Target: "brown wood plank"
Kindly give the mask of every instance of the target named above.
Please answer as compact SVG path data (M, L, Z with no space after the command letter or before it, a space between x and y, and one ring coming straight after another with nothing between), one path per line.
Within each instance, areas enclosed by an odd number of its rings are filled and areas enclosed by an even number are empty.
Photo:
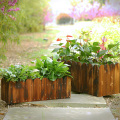
M59 78L58 81L58 96L59 94L58 99L60 99L62 98L62 84L63 78Z
M13 97L12 90L13 86L12 83L14 82L10 81L9 83L8 92L8 102L6 103L11 104L13 103Z
M89 79L89 94L92 95L93 95L93 68L92 64L90 64L88 65L89 69L89 75L88 73Z
M94 96L98 96L98 91L99 77L99 67L96 65L94 65L93 68L93 94Z
M60 98L59 97L59 79L57 79L56 82L56 99Z
M5 85L5 80L3 78L1 81L1 99L4 101L6 101L5 94L6 94Z
M56 99L56 81L54 81L52 82L51 80L51 99Z
M41 100L44 100L45 98L45 87L44 86L46 79L47 78L43 78L41 81Z
M63 78L62 83L62 96L61 94L62 98L61 96L62 99L66 98L66 80L67 79Z
M113 86L114 82L113 84L114 72L114 64L110 64L110 94L111 96L114 92L113 91Z
M102 77L103 81L102 90L103 88L102 96L106 96L107 92L106 85L107 87L107 82L106 78L107 80L106 75L106 69L105 71L106 68L104 64L104 67L102 71L103 76L102 74L103 79Z
M70 98L71 96L71 78L67 76L65 79L66 79L66 98Z
M106 64L106 70L105 68L106 72L106 75L105 75L107 82L107 83L106 87L107 91L106 95L110 95L110 65L108 64Z
M42 91L41 85L42 81L43 80L39 79L39 100L41 100L41 89Z
M50 100L51 98L51 81L47 79L47 100Z
M76 85L78 80L77 73L77 68L76 70L77 66L77 62L75 62L73 61L71 65L71 74L73 77L72 84L71 82L72 86L72 91L78 91L76 89Z
M17 100L16 102L18 93L16 87L16 82L12 82L12 93L13 99L12 103L17 103Z
M82 67L84 68L82 69L83 75L82 73L83 77L82 81L83 83L83 93L87 93L88 89L87 82L87 64L85 63L84 62Z
M20 103L20 94L21 84L19 80L18 83L17 81L15 86L16 90L16 103Z
M103 87L104 75L104 65L101 65L99 68L99 82L98 87L99 85L98 94L99 98L101 96L103 96L103 91L104 91Z
M82 64L79 62L77 62L77 66L78 70L77 75L78 78L76 79L78 79L77 92L82 92L81 86L82 84L82 78L81 80L82 76L81 78L82 74L81 67Z
M106 96L107 92L106 85L107 87L107 81L106 78L107 80L106 75L106 69L105 71L106 67L105 66L107 65L104 65L104 68L102 72L103 76L103 95L101 96Z
M25 102L28 102L33 101L33 80L29 79L26 80L26 85L24 86L26 86L25 90L26 88L24 96L25 98Z
M115 73L114 86L114 94L120 93L119 92L119 83L120 85L119 80L119 64L117 62L115 65Z
M36 78L35 80L34 78L33 85L33 91L34 89L33 96L33 100L35 101L39 101L40 99L40 79Z
M24 94L25 88L25 82L21 81L20 84L19 96L21 97L19 97L20 101L18 102L22 103L20 102L25 102Z

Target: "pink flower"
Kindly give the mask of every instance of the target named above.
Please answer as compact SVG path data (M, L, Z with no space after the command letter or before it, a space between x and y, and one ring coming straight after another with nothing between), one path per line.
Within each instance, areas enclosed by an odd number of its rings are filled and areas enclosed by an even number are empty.
M10 6L14 6L17 2L17 0L13 0L13 3L12 1L8 1L8 5Z
M4 5L1 9L3 13L4 12L5 6Z
M17 8L15 9L12 8L10 9L6 12L15 11L19 11L20 9L21 8Z
M7 12L14 11L14 9L12 8L8 10L7 11Z
M107 37L106 39L104 35L102 38L102 42L105 43L103 42L107 42Z
M106 50L106 48L103 43L100 45L100 47L102 50Z
M19 11L20 9L21 8L18 8L14 9L14 11Z

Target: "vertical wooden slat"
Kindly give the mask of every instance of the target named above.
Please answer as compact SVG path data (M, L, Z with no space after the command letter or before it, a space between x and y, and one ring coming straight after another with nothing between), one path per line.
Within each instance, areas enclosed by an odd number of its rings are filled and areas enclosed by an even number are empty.
M93 66L90 64L88 65L89 69L89 94L93 95Z
M17 91L16 86L16 82L13 82L12 85L12 89L13 101L11 102L16 103L17 103L16 98L17 100Z
M17 81L15 86L16 90L16 103L20 103L20 92L21 84L19 80L18 83Z
M71 75L73 76L72 85L72 89L73 91L77 91L76 88L76 84L78 79L77 76L77 70L75 70L79 67L77 67L77 63L73 61L71 65Z
M5 95L6 94L5 91L6 93L5 86L5 80L3 78L1 81L1 98L4 102L6 100Z
M102 96L102 94L103 88L102 90L103 82L103 76L102 71L104 66L102 64L99 68L99 80L98 87L99 85L98 92L98 96Z
M110 93L112 96L113 92L113 83L114 73L113 69L114 71L114 64L110 64Z
M26 89L25 93L26 99L25 100L26 102L33 101L33 80L29 79L27 79L26 82L26 88L24 89Z
M117 62L115 65L115 73L114 86L114 94L120 93L119 92L119 83L120 85L119 80L119 64Z
M82 68L82 73L83 79L82 77L83 87L83 93L87 93L87 87L88 89L87 82L87 64L85 63L83 63Z
M38 79L34 79L33 84L33 91L34 89L33 95L34 101L36 101L40 100L40 91L41 93L40 88L40 79L36 78Z
M8 104L12 104L13 102L13 93L12 95L13 82L11 80L9 83L8 96Z
M51 80L51 99L56 99L56 81L54 81L52 82Z
M107 63L105 67L107 68L105 68L106 74L105 73L106 80L106 84L107 82L106 87L107 91L106 89L106 95L110 95L110 65L108 64Z
M66 79L64 78L62 82L62 99L65 98L66 98Z
M101 96L106 96L107 92L107 88L106 90L107 84L106 72L105 68L106 70L106 65L104 65L104 68L102 72L103 74L103 95Z
M25 87L25 82L22 81L20 82L21 86L19 93L20 97L18 98L20 98L20 102L25 102L24 93L25 89L24 91Z
M97 69L99 69L97 65L94 65L93 68L93 95L96 96L98 95L98 91L99 77L99 70Z
M62 82L63 78L59 78L61 79L58 79L58 99L61 99L62 93Z
M41 82L41 100L47 100L46 88L45 83L47 86L46 79L47 78L43 78Z
M78 86L77 90L79 90L76 92L82 92L81 86L82 84L82 78L81 80L82 76L81 65L82 67L82 65L79 61L77 64L78 70L77 75L78 73L77 78L78 76L77 80L78 78L78 83L77 88Z
M71 78L69 77L64 78L66 79L66 97L69 98L71 97Z
M51 98L51 81L47 79L47 94L46 94L47 96L47 100L50 100Z

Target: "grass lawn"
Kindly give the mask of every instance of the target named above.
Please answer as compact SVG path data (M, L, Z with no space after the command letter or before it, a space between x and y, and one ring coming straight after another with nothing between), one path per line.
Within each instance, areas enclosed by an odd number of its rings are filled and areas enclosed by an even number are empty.
M59 30L55 30L51 29L47 28L49 29L46 29L46 31L39 33L29 33L20 35L20 44L14 43L8 43L8 45L6 47L6 55L7 59L4 61L2 61L1 67L7 67L11 64L30 64L30 61L37 59L35 58L39 58L43 55L48 55L48 56L52 54L48 51L48 48L52 42L56 37L56 34L59 33ZM47 39L47 41L45 40L43 39Z

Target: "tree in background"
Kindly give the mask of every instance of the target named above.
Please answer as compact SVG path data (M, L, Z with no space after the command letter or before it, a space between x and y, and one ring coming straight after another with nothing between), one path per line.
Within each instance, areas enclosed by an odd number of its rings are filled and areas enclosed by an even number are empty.
M44 12L49 5L49 0L33 0L35 1L31 0L20 0L19 5L19 6L21 10L21 12L16 16L19 18L19 22L18 20L16 24L17 26L18 32L22 33L33 32L38 32L43 30L44 25L44 21L45 15L48 13L44 14L46 13Z
M19 41L19 37L18 36L16 27L14 23L15 23L16 19L15 14L18 12L15 12L20 10L21 9L17 7L18 1L16 0L4 0L0 1L0 60L2 57L2 59L6 57L4 55L5 49L3 49L5 44L9 41L14 41L18 42Z

